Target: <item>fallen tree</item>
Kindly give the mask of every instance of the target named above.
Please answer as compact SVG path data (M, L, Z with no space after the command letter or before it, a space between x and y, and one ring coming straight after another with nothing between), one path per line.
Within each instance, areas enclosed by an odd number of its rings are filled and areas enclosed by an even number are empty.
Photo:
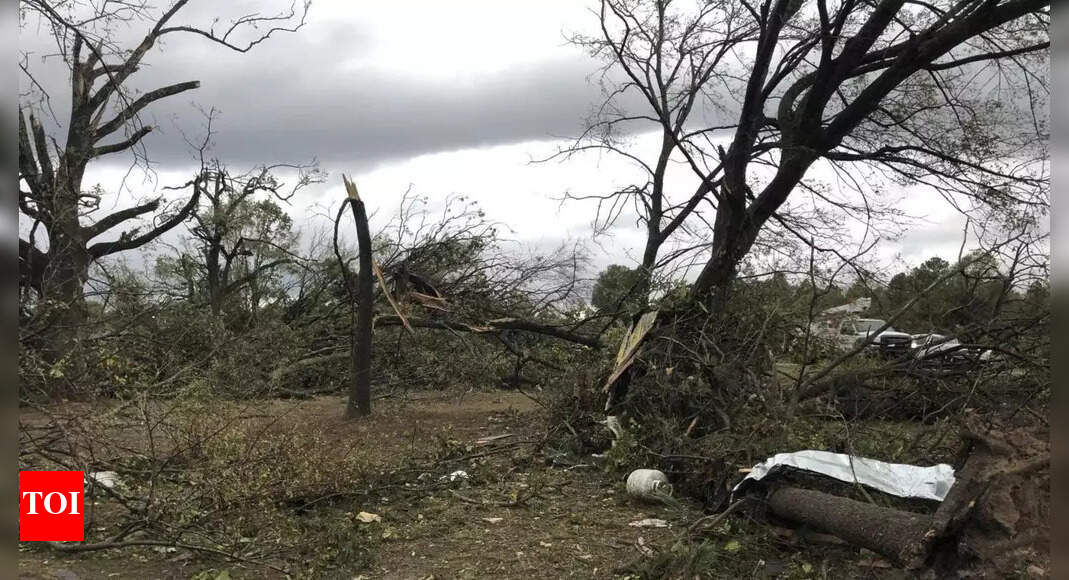
M431 319L419 317L403 317L395 314L378 316L374 319L372 327L404 327L443 330L456 333L467 333L479 335L498 336L507 331L522 331L553 338L596 349L604 346L598 337L579 334L568 330L564 327L549 325L527 320L508 318L489 320L480 324L472 324L442 319ZM285 378L300 371L322 365L333 364L350 356L349 348L340 344L336 349L325 353L318 350L311 356L293 361L272 371L269 377L276 389Z
M361 314L355 324L369 341L389 340L393 349L376 348L374 357L359 357L370 361L359 373L411 385L432 384L437 388L456 379L483 380L470 374L477 368L499 377L507 357L514 357L514 370L531 361L561 373L566 364L550 362L536 351L556 340L590 349L600 348L602 332L588 324L603 315L586 316L580 296L586 287L582 272L585 259L580 247L558 249L551 256L514 250L496 236L496 224L463 196L449 196L441 216L433 216L423 207L427 200L405 193L395 217L377 232L367 231L366 216L355 211L360 237L357 253L343 245L338 227L348 205L356 207L355 187L350 187L350 197L338 210L333 229L333 256L319 265L307 281L302 280L298 296L320 301L301 305L295 313L307 317L308 325L300 330L313 348L297 350L275 362L265 375L270 391L300 396L325 392L346 378L339 363L350 349L348 320L339 315L345 308ZM482 336L491 340L463 343L476 359L464 361L457 357L448 335L418 337L413 329L444 330L458 338L463 334ZM419 342L419 352L404 349L407 341ZM557 348L555 357L566 357L583 350L578 348L563 355ZM406 358L432 363L422 366L406 363ZM367 288L356 283L367 273ZM392 327L404 329L399 332L381 331ZM466 372L450 372L454 364ZM361 261L358 268L351 268L356 257ZM323 292L324 284L332 284L329 292Z
M780 518L824 530L852 544L878 553L897 565L912 570L928 567L945 570L960 570L970 567L1008 576L1028 564L1043 566L1048 556L1044 546L1048 537L1050 451L1046 435L1022 428L1006 428L969 417L963 437L965 461L958 471L956 482L933 515L921 514L877 505L818 491L791 486L772 489L767 499L770 512Z
M396 315L385 315L375 318L375 326L402 326L405 320L412 327L444 330L477 334L494 334L509 330L518 330L551 337L593 348L601 348L602 344L598 337L582 335L565 329L565 327L545 324L533 321L514 318L503 318L488 320L479 324L472 324L454 321L407 317L403 319Z
M821 529L853 544L871 550L908 569L916 569L922 566L932 538L927 535L933 524L931 517L876 505L817 491L792 487L786 487L774 490L768 497L768 505L772 513L776 516Z

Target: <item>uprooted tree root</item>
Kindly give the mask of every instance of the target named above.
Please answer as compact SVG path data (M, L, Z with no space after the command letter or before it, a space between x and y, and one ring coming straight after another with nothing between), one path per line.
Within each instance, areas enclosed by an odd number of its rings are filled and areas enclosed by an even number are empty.
M943 532L941 544L934 547L932 564L942 569L967 567L987 571L996 578L1011 572L1012 566L1030 563L1045 567L1050 558L1046 541L1049 536L1050 476L1050 448L1048 434L1041 430L982 423L979 418L970 417L965 434L967 458L955 484L935 516L936 524Z

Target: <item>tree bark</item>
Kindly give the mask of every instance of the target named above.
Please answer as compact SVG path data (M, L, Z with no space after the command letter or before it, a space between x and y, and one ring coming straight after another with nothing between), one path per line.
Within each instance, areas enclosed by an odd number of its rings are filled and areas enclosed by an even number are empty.
M371 415L370 370L372 339L373 274L370 236L366 212L364 204L358 197L350 197L349 201L351 205L356 226L359 255L359 270L357 284L357 314L353 335L351 380L349 397L345 415L347 419ZM351 191L351 196L355 193L355 186Z
M51 211L46 225L49 241L49 247L42 283L42 296L46 299L45 322L49 331L44 333L46 359L53 364L62 360L72 351L82 327L85 323L87 312L83 289L88 277L91 260L87 250L84 231L79 222L78 209L78 189L68 180L72 172L62 166L57 174L55 186L51 193ZM80 180L81 170L76 168L74 178Z
M779 517L821 529L853 544L871 550L908 569L915 569L922 566L929 551L929 542L934 538L928 534L933 522L930 516L896 510L824 493L805 489L787 487L776 490L769 496L768 504L773 514Z
M71 352L86 321L87 311L83 288L88 279L90 261L84 245L77 238L77 231L72 237L68 232L55 230L50 236L50 243L55 244L48 253L48 259L44 274L42 295L51 302L46 307L46 323L49 330L41 336L45 339L45 352L48 362L55 363L63 359Z

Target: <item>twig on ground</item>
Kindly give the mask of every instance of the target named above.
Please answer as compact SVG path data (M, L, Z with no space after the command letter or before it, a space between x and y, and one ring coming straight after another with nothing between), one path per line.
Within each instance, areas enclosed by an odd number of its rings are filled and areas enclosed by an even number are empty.
M717 514L711 514L698 519L687 529L686 536L694 534L700 526L706 528L710 528L715 526L722 522L727 516L734 512L747 502L750 499L744 497L732 503L723 511Z
M153 540L128 540L119 542L104 542L89 544L64 544L56 542L46 542L50 547L59 552L74 553L142 546L171 547L213 554L233 560L264 567L289 576L290 572L283 568L264 562L250 559L218 549L190 544Z
M448 490L451 495L464 502L476 505L486 505L500 507L517 507L522 505L534 497L538 497L538 493L532 493L522 497L506 502L490 500L481 500L468 497L459 493L454 490Z
M434 463L432 467L451 462L468 460L497 454L516 449L526 444L529 445L541 442L539 441L527 440L503 445L483 452L457 457L444 458Z

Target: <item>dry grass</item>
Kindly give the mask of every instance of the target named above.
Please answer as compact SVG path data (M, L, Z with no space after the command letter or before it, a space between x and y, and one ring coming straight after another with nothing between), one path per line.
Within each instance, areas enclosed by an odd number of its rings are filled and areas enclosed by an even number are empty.
M156 510L169 514L148 530L154 534L185 525L182 541L215 547L242 560L189 550L139 547L63 555L37 545L22 545L19 569L22 578L152 578L214 580L224 569L230 578L285 578L267 566L282 568L299 578L751 578L895 577L896 571L872 566L873 559L847 546L831 545L773 527L745 510L692 537L684 532L703 514L694 504L648 505L624 497L621 474L585 456L563 455L544 443L546 419L541 408L520 393L467 394L422 393L379 401L373 418L350 422L341 420L344 400L332 396L303 401L275 400L244 404L200 400L134 403L117 410L116 404L67 404L21 413L25 432L38 430L52 419L66 420L67 428L97 440L82 442L76 455L93 459L91 467L121 470L129 497L154 493ZM132 520L128 512L114 501L98 494L89 541L101 541ZM636 528L628 523L645 518L660 518L672 523L670 528ZM363 523L355 516L363 511L380 515L380 522ZM154 480L137 471L162 466L167 467ZM452 482L440 478L459 469L469 477ZM482 437L509 435L480 445ZM38 466L24 458L22 468Z
M117 411L115 404L69 404L22 413L27 431L56 419L96 440L79 445L77 456L93 458L95 468L110 467L122 472L130 497L148 493L148 482L135 471L166 457L175 473L153 480L158 510L180 510L193 538L197 532L222 543L224 551L287 569L298 576L350 578L357 574L387 578L456 577L609 577L620 562L638 555L637 541L654 546L675 536L675 529L638 529L627 523L650 516L679 521L698 516L676 507L634 505L594 467L548 466L540 451L543 422L531 400L514 393L471 393L463 396L425 393L381 402L370 420L343 422L343 401L333 396L306 401L262 401L253 405L201 401L136 403ZM264 567L188 551L139 548L61 555L36 545L23 545L19 576L29 578L63 577L64 569L82 577L171 578L214 577L215 571L227 570L232 578L280 577ZM112 500L98 496L89 541L100 541L130 518ZM360 510L380 514L382 521L365 525L353 518ZM451 483L438 478L460 469L470 477ZM480 446L479 438L507 433L512 435ZM241 549L242 537L260 548Z

